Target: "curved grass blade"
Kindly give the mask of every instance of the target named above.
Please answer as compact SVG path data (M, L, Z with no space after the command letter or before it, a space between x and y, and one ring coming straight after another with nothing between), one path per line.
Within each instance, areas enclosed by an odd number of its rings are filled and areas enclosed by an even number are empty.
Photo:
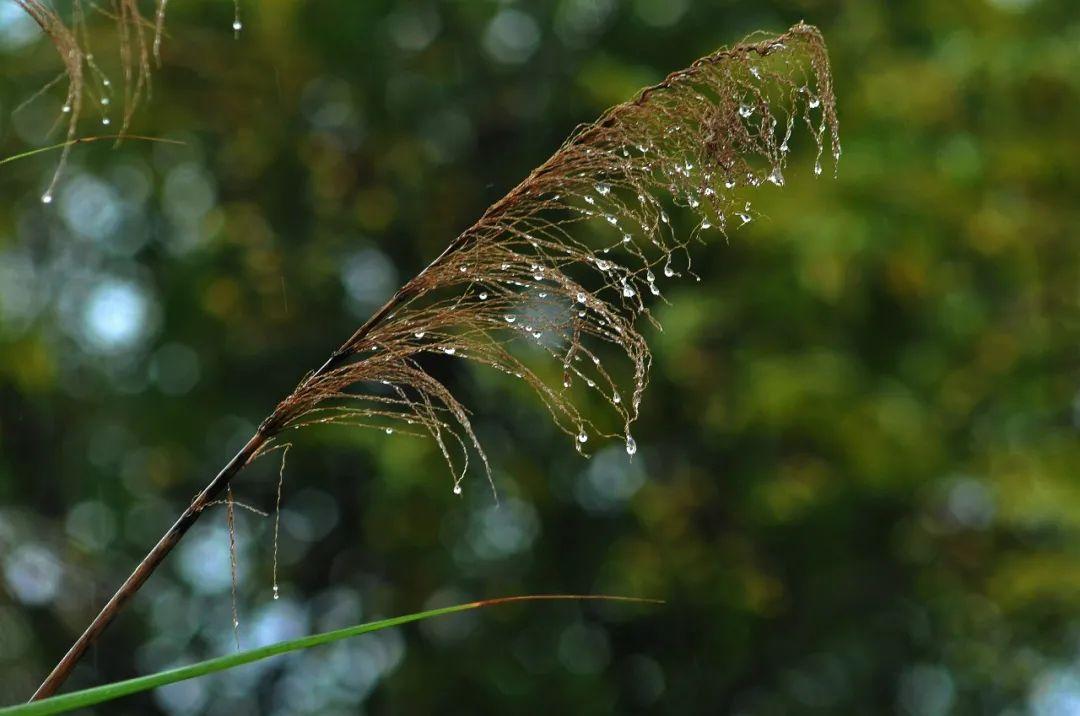
M575 595L555 594L513 596L472 602L414 613L285 641L135 678L78 691L20 705L0 708L0 716L41 716L60 713L97 704L166 685L226 670L271 657L326 644L367 633L449 614L516 602L534 601L585 600L659 604L661 600L605 595Z
M185 145L183 141L161 138L127 134L114 134L110 135L99 135L79 138L51 145L30 150L6 157L0 158L0 165L2 165L39 154L76 145L111 139L118 140L131 140L162 143L176 145Z

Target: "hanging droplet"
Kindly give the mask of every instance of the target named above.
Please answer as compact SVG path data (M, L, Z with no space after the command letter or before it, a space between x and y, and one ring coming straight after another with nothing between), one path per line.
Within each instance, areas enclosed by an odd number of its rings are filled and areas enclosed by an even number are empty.
M739 108L738 112L741 117L746 118L750 117L754 113L754 109L752 106L745 104L741 104Z
M279 600L280 598L279 589L278 585L275 584L273 587L273 599L275 600Z
M627 434L626 443L626 451L628 455L633 456L637 450L637 446L636 442L633 437Z
M577 438L578 442L583 444L583 443L587 442L588 438L587 434L583 431L582 432L578 434Z
M72 109L71 105L65 104L62 108L62 112L67 113L71 113Z
M108 117L104 117L101 121L103 125L108 126L111 122L111 121Z
M41 197L41 202L44 204L49 204L52 202L53 198L52 194L46 191Z
M237 20L235 20L232 25L232 29L236 32L238 32L242 30L242 25L241 21Z
M670 257L664 266L663 270L664 276L670 278L676 275L676 272L670 264Z
M815 162L814 171L815 175L821 175L822 171L822 167L819 159Z
M486 292L480 292L478 297L482 300L486 300L488 297L488 293Z
M385 427L385 432L388 436L389 435L393 434L393 428L388 427L386 429Z
M708 220L704 220L701 225L701 228L704 230L710 229L713 225Z
M100 103L104 106L108 106L110 103L110 99L107 97L102 97Z
M779 148L781 152L785 154L789 152L789 146L787 140L785 140L780 146Z
M577 292L576 299L578 303L584 304L586 301L586 297L585 293L581 292Z
M624 282L622 289L622 295L627 298L630 298L636 295L634 289L628 284Z
M582 310L578 312L578 317L583 318L586 316L586 311Z
M811 96L808 101L808 105L811 109L816 108L820 105L820 98L816 96Z
M600 195L605 196L609 194L611 190L609 186L603 183L596 184L596 190Z
M725 188L730 189L734 187L736 183L734 179L729 179L724 182Z
M618 392L614 392L612 396L612 402L616 404L622 403L621 402L621 397Z
M467 272L468 268L467 264L463 264L459 267L459 271L463 273Z
M608 271L610 267L610 263L608 261L601 259L597 259L596 262L597 267L602 271Z
M517 319L515 315L511 314L507 314L504 316L504 320L509 324L513 324Z
M548 294L545 292L539 292L538 295L539 298L542 299L546 298Z
M769 182L770 182L777 186L784 186L784 179L780 167L778 166L773 168L767 178Z
M666 213L666 212L662 211L661 210L660 215L661 220L665 223L670 223L670 219Z
M605 215L605 217L609 224L616 226L617 224L617 219L615 216L611 215Z
M424 331L419 331L414 333L414 335L417 339L421 339L424 337L425 333Z
M461 495L462 493L462 488L459 484L455 484L452 489L453 494L457 495Z
M632 236L628 233L624 233L622 239L623 244L628 243L632 240Z

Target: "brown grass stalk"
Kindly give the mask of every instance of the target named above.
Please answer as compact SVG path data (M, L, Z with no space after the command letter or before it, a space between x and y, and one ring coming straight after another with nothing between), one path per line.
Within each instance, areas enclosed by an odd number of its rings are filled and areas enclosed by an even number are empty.
M491 480L487 459L470 422L468 409L428 370L436 356L488 365L526 383L580 452L592 438L617 436L632 456L637 448L631 432L648 379L651 356L637 319L652 320L647 302L661 295L661 282L690 272L688 245L711 232L721 236L754 218L745 191L782 184L795 128L804 124L816 154L815 173L827 145L839 157L835 104L825 45L817 29L801 23L779 36L755 36L702 58L577 129L555 153L465 230L278 404L247 443L194 500L118 590L37 691L35 700L55 693L87 648L95 641L208 506L216 502L244 466L279 445L285 432L312 424L341 423L430 435L447 461L455 493L460 493L470 456L478 456L484 474ZM619 427L615 434L594 422L577 404L587 394L604 405ZM694 217L693 228L682 236L675 228L687 216ZM562 381L549 382L550 366L562 373Z

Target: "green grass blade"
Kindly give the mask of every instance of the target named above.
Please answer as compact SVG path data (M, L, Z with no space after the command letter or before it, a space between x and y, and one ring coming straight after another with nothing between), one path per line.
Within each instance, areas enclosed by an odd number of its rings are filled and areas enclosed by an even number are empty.
M100 703L161 686L226 670L274 656L305 649L384 629L453 613L514 602L564 600L595 600L643 603L660 603L655 600L601 595L526 595L473 602L440 608L382 620L313 635L240 652L153 674L91 688L21 705L0 708L0 716L37 716L60 713Z
M66 147L110 139L123 140L133 140L178 145L185 145L182 141L168 139L126 134L124 135L114 134L112 135L102 135L83 137L43 147L37 148L6 157L0 159L0 165L26 158L42 153L52 151Z

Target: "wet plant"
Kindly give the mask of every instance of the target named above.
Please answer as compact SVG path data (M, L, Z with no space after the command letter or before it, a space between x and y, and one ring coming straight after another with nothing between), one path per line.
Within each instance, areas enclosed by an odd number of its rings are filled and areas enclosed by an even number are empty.
M83 653L136 592L207 507L225 499L232 522L232 480L253 459L286 445L290 432L315 424L335 423L430 437L446 460L452 493L460 494L472 463L494 490L489 463L471 423L469 410L431 370L439 361L466 361L498 370L528 385L578 452L601 439L618 439L631 458L638 450L632 431L648 381L651 357L643 327L655 321L649 307L673 280L698 279L691 267L691 244L725 236L756 217L747 196L784 186L791 148L804 136L814 156L814 174L821 174L823 158L837 160L840 153L834 95L825 45L818 29L801 23L777 36L758 35L702 58L573 132L558 150L458 236L432 262L398 291L273 409L247 443L192 502L111 599L34 695L39 699L55 692ZM583 408L585 400L607 406L607 419Z

